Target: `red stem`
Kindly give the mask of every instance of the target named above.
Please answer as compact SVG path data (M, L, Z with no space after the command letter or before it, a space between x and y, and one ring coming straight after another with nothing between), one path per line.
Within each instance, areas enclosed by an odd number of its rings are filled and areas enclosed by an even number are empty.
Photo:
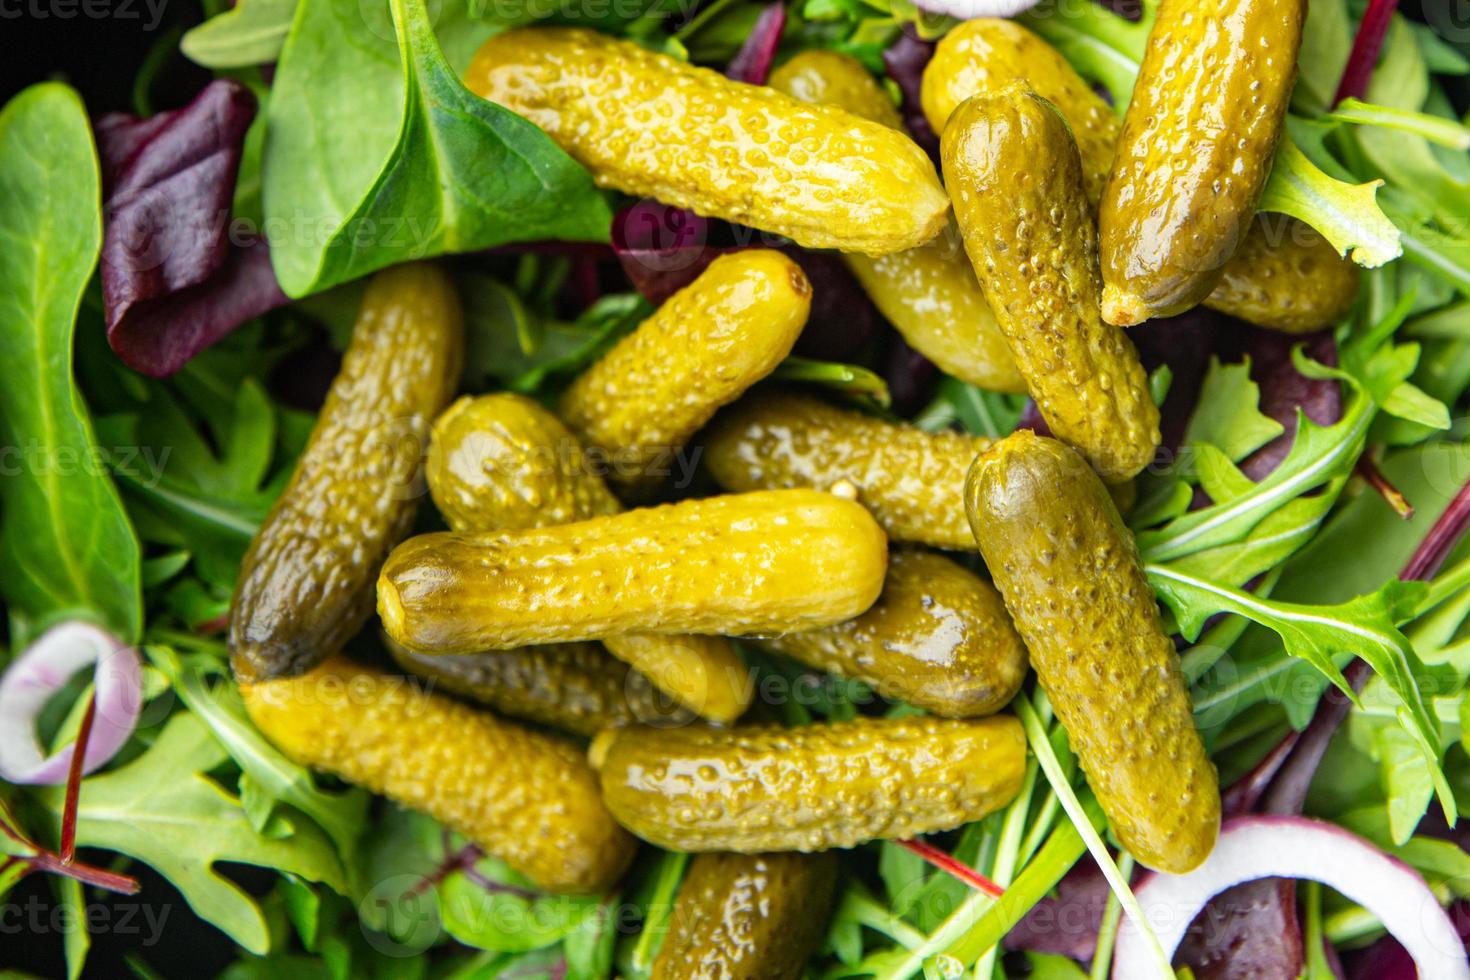
M944 871L973 888L998 899L1004 894L1004 889L997 884L938 848L917 839L906 839L895 842L937 868Z
M1466 482L1426 535L1400 574L1402 580L1428 580L1436 574L1470 524L1470 482Z
M1387 30L1397 6L1397 0L1371 0L1360 26L1334 98L1334 106L1349 97L1362 98L1366 95L1368 83L1378 58Z
M43 851L24 859L32 870L54 873L75 879L80 882L127 895L137 894L140 887L139 881L131 876L75 861L63 861L55 854Z
M1373 461L1365 454L1358 460L1354 471L1387 502L1397 515L1406 520L1411 519L1416 510L1399 489L1390 482Z
M59 857L64 864L71 864L75 856L76 825L80 787L85 763L85 754L90 740L96 709L96 694L94 690L83 717L73 749L64 796Z

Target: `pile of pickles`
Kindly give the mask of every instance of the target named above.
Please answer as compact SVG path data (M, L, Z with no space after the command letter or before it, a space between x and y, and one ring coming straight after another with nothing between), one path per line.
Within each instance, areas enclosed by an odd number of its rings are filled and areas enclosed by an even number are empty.
M249 549L229 627L232 664L254 722L291 757L430 814L551 893L605 893L626 870L638 841L697 854L655 976L795 977L821 934L819 910L831 899L838 849L956 828L1005 806L1021 788L1028 745L1007 704L1034 669L1120 842L1146 867L1184 873L1209 856L1221 820L1217 778L1196 729L1177 657L1119 510L1159 443L1159 415L1125 326L1203 303L1278 331L1303 332L1334 322L1354 298L1355 270L1308 230L1269 239L1254 214L1283 120L1305 5L1299 0L1220 0L1208 6L1228 29L1201 46L1190 0L1163 0L1131 108L1122 122L1053 48L1013 21L969 20L946 35L923 79L922 108L941 138L943 177L904 131L891 99L861 64L837 52L803 52L755 87L588 30L536 27L503 32L484 44L465 76L470 89L534 121L606 186L839 252L870 298L909 343L957 379L1034 398L1050 435L1021 430L999 441L916 428L767 381L803 331L813 291L799 264L777 249L726 253L569 384L553 406L508 393L458 395L462 317L451 279L429 263L384 270L368 285L349 351L295 474ZM914 710L790 728L770 723L736 640L866 685ZM656 461L696 446L720 494L671 501ZM376 609L384 644L401 670L433 682L414 686L339 653ZM447 530L412 536L423 482Z

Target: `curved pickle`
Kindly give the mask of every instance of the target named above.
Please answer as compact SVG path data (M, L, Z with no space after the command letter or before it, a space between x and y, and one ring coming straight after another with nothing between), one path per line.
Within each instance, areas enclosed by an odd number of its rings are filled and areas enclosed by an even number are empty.
M1027 747L1019 722L1008 716L964 720L927 717L871 718L790 728L753 726L722 730L696 727L678 729L618 728L597 735L589 752L609 809L620 823L641 838L663 848L688 851L811 851L853 846L870 840L906 838L970 823L1006 805L1020 789Z
M286 755L301 764L332 773L427 814L464 836L550 892L599 893L614 883L632 859L634 842L612 819L599 796L597 782L581 752L568 740L542 734L423 690L411 682L335 657L306 675L240 686L250 718Z
M1043 39L1015 21L979 17L956 26L940 42L923 76L922 103L926 116L938 133L960 102L981 91L998 91L1023 80L1065 116L1077 141L1089 201L1096 207L1112 165L1123 122L1063 57ZM1360 278L1356 264L1344 258L1300 222L1282 215L1257 215L1239 249L1226 265L1221 279L1202 304L1265 328L1304 333L1336 324L1352 304Z
M835 408L813 397L772 391L755 393L723 412L707 431L705 460L719 484L733 491L803 487L855 494L895 541L924 543L944 548L974 550L973 536L951 504L962 492L965 473L976 454L990 445L990 440L949 431L929 433L909 425L895 424L854 411Z
M388 552L410 529L418 500L414 489L430 422L452 395L460 376L462 337L460 305L449 277L432 265L417 263L390 268L374 276L367 287L344 361L290 480L256 534L242 564L231 615L229 641L232 669L243 682L300 674L339 650L372 614L372 581Z
M995 589L988 582L945 557L921 551L899 551L891 554L882 595L868 611L853 619L821 629L768 638L757 644L819 669L865 681L885 697L904 701L943 717L960 718L990 715L1004 707L1021 685L1027 669L1026 652Z
M789 237L803 246L878 254L914 247L938 235L949 207L931 161L906 135L831 107L807 105L764 86L748 85L597 32L573 28L522 28L502 32L484 43L464 75L469 89L516 112L540 127L604 186Z
M1160 438L1158 410L1152 401L1143 367L1125 332L1102 321L1097 307L1100 290L1093 219L1084 193L1079 155L1064 118L1052 105L1019 84L998 94L973 96L952 113L941 140L943 163L966 249L1030 392L1054 434L1079 450L1104 478L1115 483L1136 475L1152 459Z
M378 609L386 631L397 642L423 653L466 653L638 633L769 634L824 626L861 614L878 598L886 568L887 544L882 531L863 507L830 494L807 490L784 490L696 499L548 528L470 534L449 532L421 535L402 543L386 561L378 582Z
M498 531L555 526L621 512L623 508L607 487L577 438L551 413L524 396L504 393L457 400L435 423L426 470L430 493L456 531ZM658 687L712 721L731 722L748 707L751 694L748 672L738 653L726 639L713 636L666 636L647 633L606 637L603 644L617 657L634 666Z
M651 980L801 980L806 963L823 938L833 902L837 868L835 855L768 854L746 855L713 852L695 856L677 895L668 932L652 967Z
M1171 873L1185 873L1200 864L1212 850L1221 817L1216 773L1195 727L1192 708L1173 644L1164 631L1134 543L1101 482L1077 454L1059 442L1022 430L1004 439L976 460L966 488L966 506L979 546L1027 648L1038 677L1119 840L1144 865Z

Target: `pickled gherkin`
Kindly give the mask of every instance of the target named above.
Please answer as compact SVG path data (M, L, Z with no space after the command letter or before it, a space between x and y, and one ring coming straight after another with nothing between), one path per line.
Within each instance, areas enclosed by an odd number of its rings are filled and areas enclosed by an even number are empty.
M373 608L372 579L391 548L409 531L416 508L422 452L432 418L445 406L459 381L463 343L460 304L449 276L430 264L409 264L381 271L369 282L343 363L289 482L255 535L241 566L229 627L230 664L239 680L252 681L302 673L340 649L363 625Z
M943 228L949 205L930 160L906 135L832 107L807 105L769 88L734 82L722 75L594 31L571 28L523 28L496 34L478 51L464 78L469 89L528 118L589 170L600 185L786 236L807 247L879 254L914 247L936 236Z
M869 509L894 541L923 543L945 548L974 550L974 543L966 523L950 504L962 494L965 472L976 454L989 446L990 440L947 431L930 433L912 426L887 422L855 411L838 409L810 396L777 392L758 392L726 410L706 432L706 464L717 481L731 491L807 487L852 494Z
M335 775L429 815L509 865L548 892L601 893L619 877L633 856L633 840L613 821L598 794L597 783L581 752L568 740L537 732L424 690L411 682L335 657L306 675L240 687L248 713L263 733L294 761Z
M815 851L944 830L977 820L1009 803L1021 787L1027 748L1020 724L1009 715L965 720L928 717L870 718L793 728L750 726L722 730L694 726L677 729L619 728L600 733L589 750L609 809L623 826L650 843L669 849L689 851Z
M1079 155L1065 120L1052 105L1019 84L998 94L973 96L953 112L941 138L944 167L966 249L1030 393L1054 434L1074 447L1110 482L1122 481L1138 473L1152 459L1159 440L1159 413L1151 398L1144 369L1124 332L1102 321L1098 308L1100 289L1093 218L1084 193Z
M609 490L577 438L551 413L526 397L504 393L460 399L436 421L427 466L429 491L452 527L460 531L496 531L555 526L622 511L622 506ZM604 645L616 656L639 669L653 684L712 721L731 722L747 707L751 692L745 664L728 640L713 636L669 636L654 634L628 634L604 637Z
M1133 540L1104 487L1080 456L1059 442L1022 429L977 458L966 485L966 507L981 551L1029 652L1033 667L1119 840L1145 866L1172 873L1189 872L1209 855L1218 832L1221 808L1216 774L1196 729L1191 704L1174 646L1164 629Z
M768 83L773 88L805 103L832 105L860 117L896 130L902 130L903 122L896 105L864 65L852 56L831 50L815 49L798 53L771 72Z

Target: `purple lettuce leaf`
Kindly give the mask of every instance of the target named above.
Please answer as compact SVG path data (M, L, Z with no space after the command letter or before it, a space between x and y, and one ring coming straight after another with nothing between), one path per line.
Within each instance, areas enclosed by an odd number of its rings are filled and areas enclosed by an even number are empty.
M932 42L923 41L911 32L911 28L906 28L896 42L883 52L883 60L888 75L898 86L902 95L901 111L908 130L914 141L939 165L939 139L921 108L920 95L923 71L933 57L935 46Z
M766 83L787 21L787 16L783 3L777 2L764 8L740 49L727 66L725 74L733 80L750 84L762 85Z
M159 377L173 374L195 355L241 324L287 302L273 275L267 244L255 234L231 235L230 213L244 137L256 113L256 99L246 87L221 78L210 83L184 108L142 119L115 113L100 118L95 126L106 184L105 235L101 258L102 288L109 342L122 360L137 372Z

